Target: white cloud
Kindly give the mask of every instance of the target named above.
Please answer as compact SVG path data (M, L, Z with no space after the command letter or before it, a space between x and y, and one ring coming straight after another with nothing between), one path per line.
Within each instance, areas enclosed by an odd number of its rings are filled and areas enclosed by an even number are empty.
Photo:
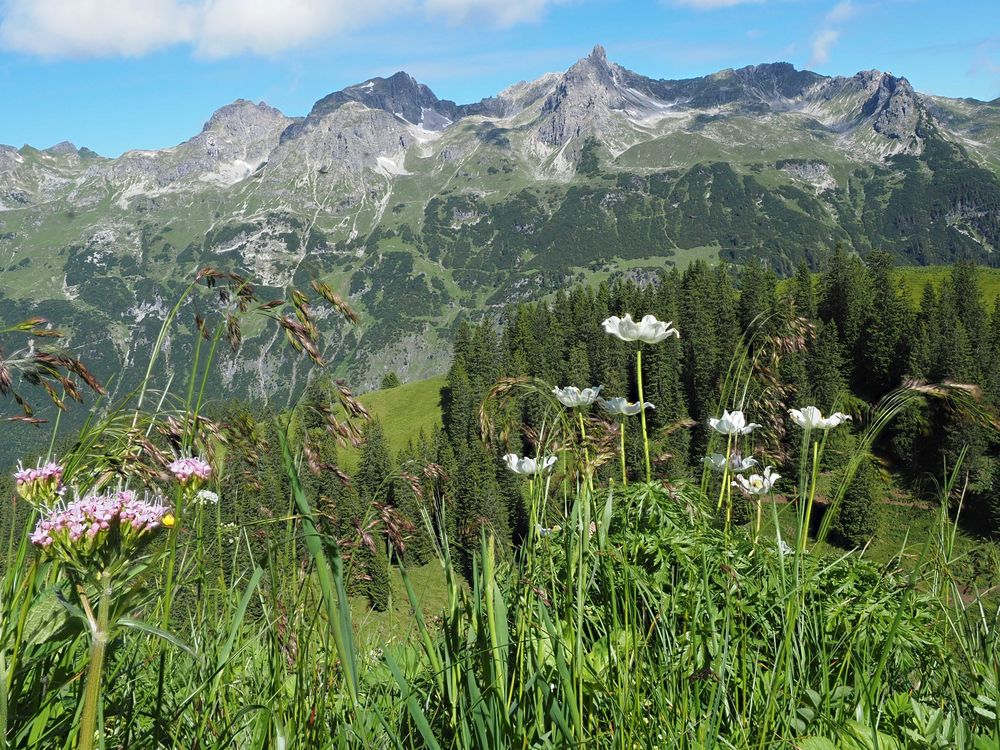
M839 0L823 18L823 24L817 34L813 37L811 47L811 57L806 67L826 64L829 61L832 47L841 38L844 25L860 13L863 8L851 0Z
M200 54L214 58L244 53L271 54L309 44L384 19L420 13L458 24L477 22L504 27L538 19L549 6L565 0L366 0L362 3L349 0L9 0L0 0L0 48L48 57L137 56L184 43Z
M982 76L990 79L996 93L1000 93L1000 58L997 54L997 42L990 40L977 45L975 54L969 74L975 76Z
M521 23L539 20L548 7L560 0L425 0L425 8L428 13L437 16L443 16L451 23L458 24L473 21L484 21L502 27L508 27Z
M364 4L345 0L203 0L198 26L191 41L200 53L213 57L220 57L243 52L270 54L301 46L335 34L365 25L387 14L396 14L412 10L412 3L405 0L365 0Z
M825 64L829 60L831 47L839 38L841 33L838 29L826 28L819 32L813 40L812 47L812 54L808 66Z
M846 21L852 18L857 13L858 7L850 0L844 0L836 5L826 16L826 20L828 24L834 24Z
M195 21L195 7L172 0L147 0L141 4L128 0L12 0L7 5L0 26L0 44L7 48L47 56L98 56L115 55L134 56L190 39Z

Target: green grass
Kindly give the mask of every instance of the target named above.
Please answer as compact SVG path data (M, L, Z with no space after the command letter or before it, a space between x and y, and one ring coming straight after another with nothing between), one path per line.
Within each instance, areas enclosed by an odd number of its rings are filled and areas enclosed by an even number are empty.
M951 266L933 266L919 267L903 266L898 269L899 276L908 292L915 306L919 304L924 289L927 284L932 284L938 288L951 274ZM1000 296L1000 269L981 267L978 271L979 284L987 310L991 310L996 301Z
M442 424L440 398L440 393L446 382L444 375L404 384L394 388L375 391L361 395L359 399L372 415L381 420L391 453L395 455L411 441L416 441L422 430L428 437ZM359 453L355 448L341 449L338 457L341 467L351 473L356 469Z
M913 306L918 308L925 287L930 283L937 291L950 276L952 268L950 265L932 265L930 266L899 266L895 269L897 277L902 284ZM1000 269L980 266L977 270L979 285L984 303L988 311L992 309L1000 294ZM778 282L778 293L784 293L790 288L791 279L783 279ZM813 273L814 282L818 282L820 274Z
M400 570L394 568L390 570L392 595L390 608L383 612L377 612L370 607L367 598L356 596L350 598L352 617L358 639L362 644L371 647L410 642L418 636L417 627ZM425 618L429 620L439 615L444 610L447 603L447 584L444 572L439 562L435 560L421 567L408 569L406 573Z

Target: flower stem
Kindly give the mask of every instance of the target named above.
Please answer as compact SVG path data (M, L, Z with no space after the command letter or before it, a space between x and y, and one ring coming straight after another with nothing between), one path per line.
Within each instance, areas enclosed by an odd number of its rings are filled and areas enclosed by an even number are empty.
M729 478L730 458L732 454L732 449L733 437L731 434L727 436L727 444L725 454L725 458L722 481L720 488L719 498L717 504L716 512L721 511L723 504L726 489L729 482Z
M651 481L651 467L648 437L645 413L645 405L643 389L642 364L641 354L642 350L640 343L637 353L637 374L638 396L640 410L641 424L644 448L645 469L646 481L647 483Z
M808 499L805 506L804 516L799 541L799 553L804 552L809 532L811 513L814 501L818 476L818 465L819 443L814 441L813 446L812 469L811 480Z
M98 708L100 700L103 666L106 648L109 638L109 621L112 586L111 578L102 573L100 580L101 588L96 621L91 617L91 649L84 695L84 700L77 746L78 750L92 750L94 746Z
M625 430L626 424L624 418L620 424L620 455L623 487L627 486L627 475L625 449Z
M755 499L756 503L755 518L753 539L753 543L756 544L759 539L762 522L762 506L763 502L761 496L757 496Z

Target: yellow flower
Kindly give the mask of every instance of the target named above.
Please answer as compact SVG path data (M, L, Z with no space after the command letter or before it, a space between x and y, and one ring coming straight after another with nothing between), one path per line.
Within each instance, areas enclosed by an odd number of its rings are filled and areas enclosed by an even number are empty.
M162 521L163 526L167 528L172 528L175 523L175 518L172 513L168 513L163 516Z

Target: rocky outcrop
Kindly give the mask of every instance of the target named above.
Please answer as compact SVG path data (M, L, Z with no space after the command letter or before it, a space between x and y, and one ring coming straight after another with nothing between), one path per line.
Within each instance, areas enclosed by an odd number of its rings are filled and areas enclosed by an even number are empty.
M378 167L380 158L391 158L409 148L413 138L409 126L399 118L383 110L370 108L358 102L348 102L319 116L313 114L284 133L280 144L270 156L268 172L295 170L306 168L333 176L360 172L367 168L374 169Z
M563 75L542 105L537 129L538 139L551 146L560 146L574 138L585 138L618 128L612 112L644 109L657 106L657 102L622 83L627 71L608 61L604 48L597 44L588 57L577 62Z
M224 185L231 185L247 177L266 161L279 142L281 134L294 120L264 103L255 103L240 99L217 110L206 123L200 133L184 143L173 148L156 151L129 151L109 165L95 165L88 172L93 176L103 176L117 183L147 183L151 188L180 187L176 183L188 183L187 187L205 182Z

